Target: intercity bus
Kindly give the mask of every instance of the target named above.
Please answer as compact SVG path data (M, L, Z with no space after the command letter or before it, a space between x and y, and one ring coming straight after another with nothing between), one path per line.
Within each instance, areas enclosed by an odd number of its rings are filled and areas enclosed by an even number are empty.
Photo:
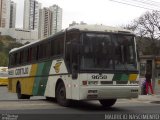
M8 85L8 67L0 67L0 85Z
M122 98L137 98L139 93L138 77L137 62L136 45L135 36L132 32L128 30L100 25L78 25L70 27L65 30L59 32L54 35L42 40L31 43L23 46L19 48L15 48L10 51L9 56L9 91L17 93L18 99L28 99L32 96L44 96L47 98L55 98L60 105L64 106L68 106L71 104L71 100L98 100L105 107L109 107L115 104L116 100Z

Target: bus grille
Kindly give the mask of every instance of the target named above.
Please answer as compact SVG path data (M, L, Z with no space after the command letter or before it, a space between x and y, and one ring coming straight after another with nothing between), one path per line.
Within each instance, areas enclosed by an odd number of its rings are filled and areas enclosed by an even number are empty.
M113 81L101 81L101 84L113 84Z
M113 83L113 81L101 81L101 84L104 85L112 85ZM116 81L116 84L127 84L129 82L127 81Z

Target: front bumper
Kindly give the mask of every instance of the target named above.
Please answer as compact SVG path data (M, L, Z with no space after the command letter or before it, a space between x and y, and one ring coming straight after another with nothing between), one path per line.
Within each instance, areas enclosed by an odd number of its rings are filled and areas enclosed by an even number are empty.
M87 99L91 100L94 99L92 100L108 99L126 98L137 98L140 92L140 87L138 86L81 86L80 89L80 100L89 100Z

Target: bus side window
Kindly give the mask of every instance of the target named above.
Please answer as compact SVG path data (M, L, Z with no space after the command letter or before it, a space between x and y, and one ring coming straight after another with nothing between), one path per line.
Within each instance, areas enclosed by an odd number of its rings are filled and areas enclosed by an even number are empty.
M40 49L39 50L38 59L42 59L43 57L43 47L42 49L43 45L41 43L39 46Z
M56 45L56 41L54 40L52 41L51 42L51 56L55 56L56 54L56 49L57 49Z
M28 49L25 49L24 52L23 63L27 63L28 61Z
M32 48L30 48L29 51L29 57L28 58L29 62L32 62Z
M50 56L50 42L46 42L48 43L43 44L43 58L49 58Z
M20 63L20 52L18 52L14 54L14 65L19 65Z
M32 61L36 61L37 59L37 48L38 50L37 46L36 46L32 48L31 59Z
M39 59L45 59L49 57L50 55L49 51L50 47L49 43L42 43L41 45L40 43L39 49L40 47L39 52Z
M60 38L55 38L55 39L51 41L51 56L56 56L63 55L64 49L64 37L58 37Z
M23 56L24 52L25 51L21 51L20 54L20 59L19 63L22 64L23 64L23 60L24 54Z
M14 64L14 59L15 61L14 56L13 54L10 54L9 59L9 66L13 66Z
M18 60L17 57L17 53L15 53L14 56L14 65L17 65Z
M63 53L64 51L64 37L60 37L58 41L59 41L59 54L61 55L65 54Z

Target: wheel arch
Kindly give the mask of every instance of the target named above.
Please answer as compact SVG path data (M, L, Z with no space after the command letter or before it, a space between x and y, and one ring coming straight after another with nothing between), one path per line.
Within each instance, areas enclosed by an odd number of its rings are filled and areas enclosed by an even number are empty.
M59 78L56 83L55 88L55 94L56 96L56 91L59 83L63 83L65 87L64 81L60 78Z
M20 85L20 83L19 79L16 84L16 87L19 83Z
M16 91L17 93L17 88L19 84L21 87L21 84L19 80L18 80L16 84Z

